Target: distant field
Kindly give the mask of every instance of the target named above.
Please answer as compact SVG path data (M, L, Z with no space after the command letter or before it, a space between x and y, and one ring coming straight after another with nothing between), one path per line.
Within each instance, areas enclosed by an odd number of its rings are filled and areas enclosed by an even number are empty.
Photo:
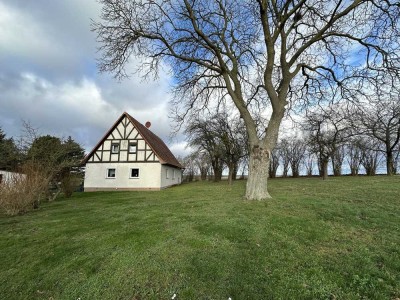
M400 299L400 177L377 176L331 178L325 182L317 178L277 179L268 181L273 199L265 202L249 202L242 200L245 182L240 180L230 187L225 183L191 183L158 192L124 192L80 193L69 199L63 199L42 205L40 209L22 216L12 217L0 216L0 299L171 299L175 293L177 299L314 299Z

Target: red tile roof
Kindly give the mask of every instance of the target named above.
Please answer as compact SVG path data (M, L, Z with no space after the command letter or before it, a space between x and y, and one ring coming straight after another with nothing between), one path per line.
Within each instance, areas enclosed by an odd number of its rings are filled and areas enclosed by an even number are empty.
M160 138L147 128L130 115L128 113L124 112L121 116L99 142L94 148L85 158L82 163L85 164L98 148L118 125L122 121L124 117L127 117L129 120L135 127L139 133L151 148L158 158L162 164L170 165L182 169L183 167L169 149L166 145Z

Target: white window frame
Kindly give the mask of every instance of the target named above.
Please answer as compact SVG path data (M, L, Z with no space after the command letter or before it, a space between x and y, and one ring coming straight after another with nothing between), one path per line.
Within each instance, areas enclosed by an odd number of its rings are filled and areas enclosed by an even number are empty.
M130 154L134 154L137 153L137 149L138 143L136 142L129 142L128 147L128 151ZM131 146L133 146L134 144L135 150L136 151L131 151Z
M107 168L106 173L106 179L115 179L116 177L116 168ZM109 176L109 172L110 170L114 170L114 176L112 177Z
M132 179L139 179L140 177L140 168L130 168L129 178ZM132 177L132 171L133 169L137 169L138 171L138 176L136 177Z
M120 144L118 143L111 143L111 152L112 154L116 154L119 153L120 149ZM115 152L114 147L115 145L117 149Z

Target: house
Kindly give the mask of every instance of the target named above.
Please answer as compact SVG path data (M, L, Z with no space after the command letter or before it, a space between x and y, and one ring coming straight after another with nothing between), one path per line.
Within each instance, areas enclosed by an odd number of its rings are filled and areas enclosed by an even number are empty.
M13 184L17 181L22 180L24 180L26 176L25 174L21 174L19 173L2 170L0 170L0 184L4 183L5 184Z
M158 190L181 183L182 179L182 166L164 143L159 137L149 130L150 122L147 122L145 127L125 111L118 119L115 123L83 161L85 168L84 191L128 190Z

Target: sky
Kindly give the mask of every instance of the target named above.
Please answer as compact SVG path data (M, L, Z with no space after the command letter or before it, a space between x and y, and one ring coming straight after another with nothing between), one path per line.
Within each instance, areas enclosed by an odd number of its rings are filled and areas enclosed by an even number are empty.
M100 6L95 0L37 0L33 1L19 0L0 0L0 126L8 137L18 138L22 134L23 122L27 122L42 135L48 134L64 138L71 136L89 152L123 112L127 112L143 124L149 120L152 124L150 129L166 142L174 154L182 156L188 153L183 135L171 136L173 122L168 118L169 84L171 80L166 73L161 73L156 81L149 80L143 81L138 74L132 74L129 79L119 81L107 73L99 73L95 59L101 57L97 51L96 34L90 31L91 20L99 20ZM134 57L130 63L132 70L136 62Z

